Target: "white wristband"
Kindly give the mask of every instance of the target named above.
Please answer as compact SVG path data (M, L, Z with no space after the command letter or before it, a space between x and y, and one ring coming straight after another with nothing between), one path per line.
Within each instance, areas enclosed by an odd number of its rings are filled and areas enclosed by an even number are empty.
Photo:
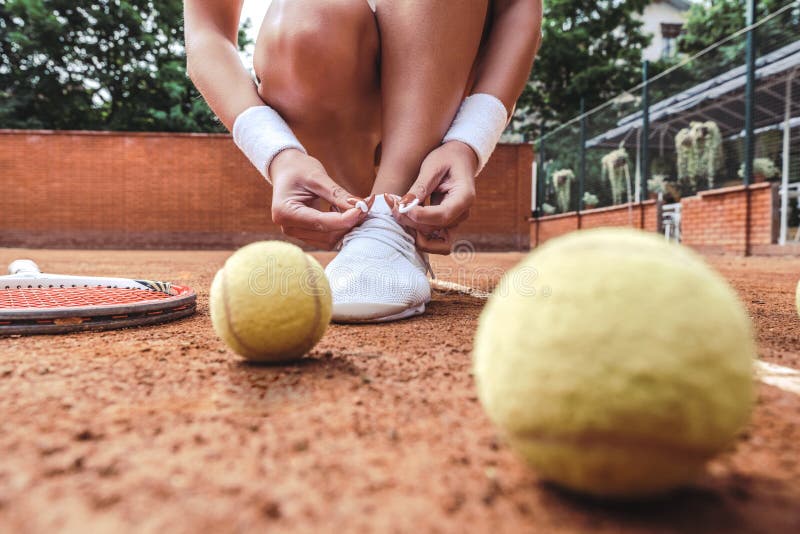
M251 107L242 112L235 120L232 131L233 139L235 143L271 185L271 182L269 175L269 166L272 161L281 151L292 148L307 153L302 145L292 132L289 126L275 110L266 105Z
M443 139L443 143L455 140L465 143L475 151L479 161L478 173L485 166L494 150L508 122L507 110L501 101L493 95L481 93L469 96L464 100L449 130Z

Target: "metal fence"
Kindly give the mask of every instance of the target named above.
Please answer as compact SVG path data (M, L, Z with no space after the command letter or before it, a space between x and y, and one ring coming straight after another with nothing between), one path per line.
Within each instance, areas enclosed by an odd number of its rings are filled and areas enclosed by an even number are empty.
M537 140L536 198L535 213L543 215L635 202L659 196L668 203L704 190L771 180L781 182L781 242L794 240L798 225L798 198L800 194L800 63L800 1L791 2L756 22L751 11L755 2L749 0L748 25L722 41L651 78L647 62L643 66L643 83L545 134Z

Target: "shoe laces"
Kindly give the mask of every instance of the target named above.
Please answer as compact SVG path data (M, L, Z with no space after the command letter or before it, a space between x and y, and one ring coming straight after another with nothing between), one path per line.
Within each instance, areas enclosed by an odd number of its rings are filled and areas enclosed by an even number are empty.
M349 232L342 240L342 248L355 239L370 239L381 243L397 251L413 264L420 262L425 266L426 273L434 277L432 268L427 254L417 251L414 240L394 218L391 214L371 211L363 223Z

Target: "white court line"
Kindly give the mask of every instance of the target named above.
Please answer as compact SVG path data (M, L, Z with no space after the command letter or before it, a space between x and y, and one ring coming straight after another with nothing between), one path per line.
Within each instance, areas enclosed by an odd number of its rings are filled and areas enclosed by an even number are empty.
M488 299L491 293L460 284L452 282L436 279L432 279L428 281L431 283L431 287L445 292L456 292L482 299Z
M800 395L800 371L762 361L756 361L756 373L762 382L795 394Z
M800 371L759 360L755 364L755 372L759 379L766 384L776 387L784 391L800 395ZM490 296L490 292L472 288L468 286L452 282L440 280L430 280L432 288L447 292L448 291L462 293L480 299L486 299Z

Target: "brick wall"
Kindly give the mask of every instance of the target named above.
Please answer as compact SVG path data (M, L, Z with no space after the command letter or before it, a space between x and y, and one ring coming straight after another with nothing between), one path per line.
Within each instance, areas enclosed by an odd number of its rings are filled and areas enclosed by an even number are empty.
M529 221L531 213L532 189L532 169L534 154L530 144L500 144L487 165L477 179L477 199L471 210L471 217L459 227L456 239L469 241L479 250L530 250Z
M231 248L259 239L282 238L280 231L270 220L270 188L226 135L141 133L28 131L0 130L0 246L74 248ZM457 238L470 240L480 249L525 250L530 246L528 218L530 214L532 150L529 145L501 145L478 180L478 198L470 219L464 223Z
M750 186L750 224L747 226L747 190L741 186L706 191L681 200L682 212L681 230L683 243L705 253L721 254L719 253L743 254L768 252L769 246L776 241L778 227L777 184L762 183ZM630 215L626 205L584 211L578 216L575 212L543 217L531 220L531 244L535 246L555 237L579 229L607 226L627 226L655 232L660 230L660 207L656 201L648 201L640 205L634 203Z
M643 208L654 207L657 202L650 200L642 204L627 204L620 206L607 207L584 211L581 215L580 226L584 229L608 226L621 226L637 228L642 228L642 212ZM649 210L652 217L656 210ZM653 222L658 222L654 217Z
M657 232L661 232L661 205L654 201L646 202L643 207L643 213L641 214L643 218L643 229L648 231Z
M548 240L573 231L578 230L578 218L574 212L548 216L533 220L531 226L531 238L532 246L536 246Z
M777 186L770 183L761 183L750 186L750 223L748 231L747 218L747 190L742 186L738 186L702 192L695 196L682 199L682 242L705 253L724 253L743 254L747 253L748 239L750 249L774 243L778 226L776 219Z
M653 231L658 230L659 208L656 201L650 200L640 204L624 205L592 209L582 211L580 215L574 212L543 217L531 220L531 244L535 246L555 237L580 229L586 229L600 227L625 227L642 228Z

